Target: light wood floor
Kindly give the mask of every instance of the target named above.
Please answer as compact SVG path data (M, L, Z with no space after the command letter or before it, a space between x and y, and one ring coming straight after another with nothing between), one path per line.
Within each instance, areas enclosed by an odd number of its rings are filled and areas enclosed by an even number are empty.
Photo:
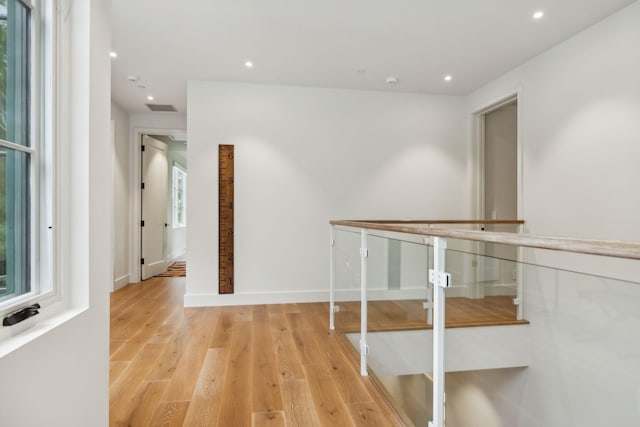
M129 285L111 295L110 426L218 426L231 427L254 426L393 426L401 424L376 389L371 380L360 376L355 363L340 334L328 332L328 304L301 304L246 306L218 308L183 308L184 278L154 278L139 284Z
M525 320L517 320L516 309L512 302L513 297L505 296L492 296L479 299L473 299L457 297L447 297L445 304L445 324L447 328L460 327L524 324L529 322ZM367 308L368 316L368 331L386 331L420 329L430 329L431 325L426 323L426 311L422 305L422 300L397 300L393 301L370 301ZM335 302L340 308L335 317L335 325L338 330L344 332L358 332L360 328L360 301L351 302Z

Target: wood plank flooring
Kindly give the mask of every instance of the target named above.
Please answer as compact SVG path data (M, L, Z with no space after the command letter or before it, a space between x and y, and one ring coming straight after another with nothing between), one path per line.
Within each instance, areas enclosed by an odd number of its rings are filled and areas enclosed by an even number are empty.
M328 331L328 307L327 303L198 308L183 309L184 278L154 278L141 283L130 285L111 295L110 426L222 426L226 427L261 426L398 426L404 425L386 403L371 380L360 376L356 363L340 335Z
M529 323L525 320L516 320L516 307L512 302L512 297L506 296L492 296L479 299L473 299L457 297L446 297L445 323L447 328L462 327L522 324ZM368 316L368 331L387 331L421 329L428 329L432 327L426 323L426 311L422 306L422 300L396 300L392 301L370 301L367 308ZM340 308L335 317L335 323L336 329L342 332L358 332L360 328L360 301L341 302L335 302Z

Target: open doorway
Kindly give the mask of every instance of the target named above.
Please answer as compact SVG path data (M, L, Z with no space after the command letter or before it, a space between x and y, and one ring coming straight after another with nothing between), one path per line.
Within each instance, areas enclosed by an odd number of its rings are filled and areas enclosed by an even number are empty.
M474 135L472 143L472 217L486 219L517 219L521 213L522 198L521 161L522 151L520 145L518 115L518 97L516 93L480 109L473 113Z
M518 167L517 160L518 156L517 133L517 98L501 107L483 114L484 122L484 131L483 140L484 144L483 169L483 191L484 219L516 219L518 214L518 190L517 186L518 180Z
M140 279L145 280L154 276L167 276L184 275L186 271L186 188L187 184L186 135L173 133L168 135L148 134L141 134L140 167L140 230L139 234L140 268Z
M520 218L521 210L521 152L519 136L518 109L518 95L514 94L474 112L473 117L475 130L472 148L473 157L472 178L472 204L474 217L484 219L511 220ZM483 298L487 296L505 296L514 297L514 302L517 303L519 277L518 266L519 255L518 248L514 246L491 244L477 244L476 253L481 254L474 262L475 278L469 288L469 296L473 298ZM486 230L509 232L520 231L515 225L486 226Z

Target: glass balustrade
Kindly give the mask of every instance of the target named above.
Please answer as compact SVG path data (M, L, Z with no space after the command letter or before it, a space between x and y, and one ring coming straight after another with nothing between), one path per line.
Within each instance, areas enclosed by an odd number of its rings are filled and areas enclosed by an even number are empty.
M639 270L637 261L612 259L609 274L590 274L576 270L607 272L607 257L563 252L486 241L446 238L445 267L450 286L444 288L445 339L441 349L444 393L434 400L434 356L434 332L432 318L433 285L429 283L429 270L434 269L434 238L421 234L393 232L354 227L334 226L334 232L336 329L343 332L361 355L365 368L409 425L425 426L434 420L433 402L443 407L442 425L449 427L482 426L632 426L640 423L640 282L606 276L631 277ZM503 233L516 231L516 226L503 224L487 226L458 224L455 229ZM445 225L420 226L415 228L452 228ZM362 288L363 271L366 281L364 294ZM640 245L628 244L633 249L640 250ZM360 317L364 309L366 322Z

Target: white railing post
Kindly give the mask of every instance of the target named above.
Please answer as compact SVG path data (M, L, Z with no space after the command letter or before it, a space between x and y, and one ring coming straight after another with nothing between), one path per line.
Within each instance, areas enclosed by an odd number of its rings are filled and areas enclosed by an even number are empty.
M335 330L335 264L336 260L335 237L335 226L330 224L330 292L330 296L329 294L330 302L330 313L329 324L330 330Z
M429 282L427 285L427 300L426 304L427 312L427 325L433 325L433 285ZM427 266L429 266L429 261L430 239L425 236L424 241L427 246ZM427 225L427 229L431 227L431 225Z
M433 325L433 288L432 286L429 282L427 285L427 300L425 304L424 305L427 309L427 318L426 320L428 325Z
M426 302L427 310L427 325L433 325L433 285L429 282L427 285L427 304ZM427 267L429 262L429 250L430 246L428 244L429 238L425 238L425 243L427 243Z
M434 268L429 271L429 277L430 281L433 285L434 296L433 300L434 312L433 337L433 421L429 422L429 427L444 427L445 409L445 403L444 386L445 382L444 371L444 351L445 309L445 297L444 290L451 285L451 278L449 274L445 272L445 252L447 244L446 238L434 237Z
M523 299L524 295L524 273L522 261L523 259L523 247L518 245L517 250L517 269L516 278L517 282L516 289L517 294L516 297L517 320L524 320L524 315L523 311L524 303ZM521 224L517 226L518 233L523 233L523 225Z
M367 356L369 349L367 343L367 263L368 254L367 235L367 229L361 229L361 246L360 250L361 262L361 325L360 352L360 370L362 376L368 376L367 367Z

